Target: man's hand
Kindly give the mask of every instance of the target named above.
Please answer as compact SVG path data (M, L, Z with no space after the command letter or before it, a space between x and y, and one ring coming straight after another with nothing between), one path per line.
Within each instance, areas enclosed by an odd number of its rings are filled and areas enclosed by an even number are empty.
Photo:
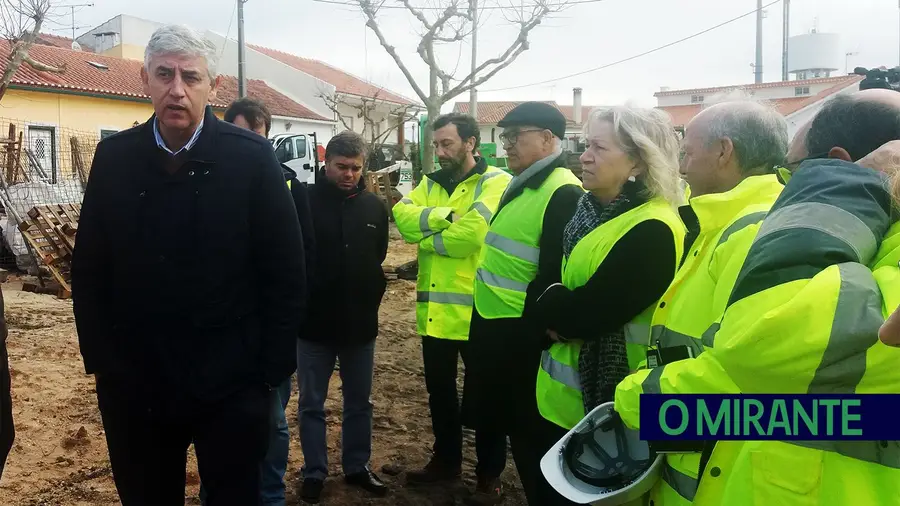
M897 174L900 167L900 140L894 140L886 143L871 153L859 160L857 164L886 174L890 176Z
M896 347L900 347L900 307L892 313L881 327L879 333L879 337L882 342L887 345Z

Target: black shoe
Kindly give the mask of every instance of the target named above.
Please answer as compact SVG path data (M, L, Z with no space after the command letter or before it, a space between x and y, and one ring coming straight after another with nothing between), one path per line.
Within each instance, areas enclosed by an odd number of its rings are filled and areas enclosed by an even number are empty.
M433 458L423 469L407 472L407 482L418 484L429 484L456 480L460 477L462 473L460 465L454 466L449 466Z
M301 498L305 503L315 504L319 503L324 486L324 481L319 479L311 478L306 478L303 482L301 490Z
M478 477L477 484L474 493L463 501L468 506L493 506L501 504L504 498L504 492L502 483L500 478L488 478Z
M359 487L379 497L383 497L387 494L388 490L387 486L383 483L375 473L367 469L367 470L345 476L345 482L350 485Z

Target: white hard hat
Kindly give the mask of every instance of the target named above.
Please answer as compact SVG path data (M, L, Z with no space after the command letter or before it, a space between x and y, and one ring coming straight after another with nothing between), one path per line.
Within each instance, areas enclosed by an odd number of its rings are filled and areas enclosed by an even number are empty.
M663 457L652 452L647 442L640 440L638 431L627 428L613 408L614 402L607 402L595 408L547 452L541 460L542 473L552 487L560 494L572 502L602 506L619 506L639 499L650 490L660 476Z

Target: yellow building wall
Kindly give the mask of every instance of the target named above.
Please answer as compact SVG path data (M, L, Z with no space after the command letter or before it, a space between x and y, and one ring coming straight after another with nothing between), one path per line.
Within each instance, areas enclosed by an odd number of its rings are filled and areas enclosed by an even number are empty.
M124 130L147 121L154 114L150 101L145 102L16 89L9 89L0 101L0 137L6 138L10 122L17 124L17 132L27 133L27 125L52 126L56 131L57 166L62 174L74 174L70 141L71 136L78 136L81 141L80 150L82 159L89 168L95 146L100 137L100 130ZM221 119L225 112L215 109L214 114Z
M114 57L134 60L143 61L144 57L145 48L142 46L127 44L121 44L102 52L101 54Z
M34 123L45 124L68 130L79 130L99 136L100 129L124 130L133 126L135 122L143 123L149 119L153 113L152 105L148 102L143 102L45 92L11 89L0 100L0 126L0 135L5 135L8 127L6 120L14 119L18 123ZM217 109L214 114L221 119L224 113Z

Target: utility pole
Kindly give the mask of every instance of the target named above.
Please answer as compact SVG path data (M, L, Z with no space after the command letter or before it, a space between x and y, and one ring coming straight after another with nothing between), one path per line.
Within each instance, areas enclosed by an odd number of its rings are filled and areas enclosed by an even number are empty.
M783 44L782 67L782 81L789 81L789 72L788 61L789 55L788 51L790 31L790 0L783 0Z
M754 68L755 74L755 83L759 84L763 82L762 51L762 23L763 17L762 0L757 0L756 21L757 21L756 32L756 60Z
M478 27L477 10L477 0L470 0L470 13L473 26L472 31L472 44L471 67L471 82L475 82L477 65L477 31ZM471 116L477 120L477 91L474 86L470 90L470 97L469 112Z
M76 29L84 28L84 26L77 26L75 20L75 7L92 7L95 5L92 3L87 3L83 4L64 5L60 7L70 8L71 16L71 22L72 40L74 41L76 37ZM65 28L66 31L70 28ZM20 6L21 8L21 1Z
M237 0L238 31L238 64L239 98L247 97L247 82L245 64L246 64L245 55L244 24L243 5L248 0Z

